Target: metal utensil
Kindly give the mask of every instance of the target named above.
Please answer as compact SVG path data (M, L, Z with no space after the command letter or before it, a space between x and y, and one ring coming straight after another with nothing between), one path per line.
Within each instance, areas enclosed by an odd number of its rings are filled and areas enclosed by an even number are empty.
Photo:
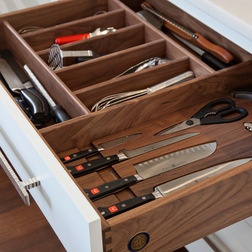
M234 57L231 53L224 48L211 42L205 38L205 37L198 33L195 33L191 31L174 21L169 18L168 18L158 11L152 7L149 3L145 2L144 1L141 5L141 6L144 10L148 11L153 14L160 18L164 21L164 26L169 30L175 33L184 39L185 39L193 44L210 53L220 60L224 62L225 63L229 63L233 61Z
M98 111L106 108L113 105L132 99L145 95L153 93L162 89L166 88L175 84L181 83L188 80L192 79L194 77L194 73L192 71L188 71L168 80L145 89L127 92L120 93L107 96L102 99L93 105L91 111Z
M196 161L204 158L213 154L217 146L216 142L212 142L200 145L199 145L184 149L171 153L157 157L135 165L134 166L138 174L136 174L105 183L97 187L90 189L84 189L84 190L92 201L108 195L117 191L128 187L141 181L163 173L168 171Z
M63 58L66 57L82 57L82 61L91 59L97 57L98 55L94 53L94 52L90 50L72 51L63 51L58 44L53 44L50 48L48 61L48 65L54 70L58 69L63 67Z
M185 134L170 138L157 142L137 148L132 150L128 150L124 149L120 150L118 154L100 158L74 166L67 166L67 168L75 178L95 171L99 169L104 168L110 165L112 165L127 159L135 157L140 155L160 148L192 137L197 135L200 133L187 133L189 134Z
M129 135L128 135L117 138L103 143L100 143L97 148L94 146L88 149L77 152L64 156L61 160L64 164L83 158L90 157L99 153L104 150L129 141L143 134L141 133L137 133Z
M2 75L9 87L12 91L17 93L21 95L22 100L26 103L30 110L32 115L31 120L38 122L44 123L49 121L50 119L50 110L47 102L45 99L34 87L27 76L23 77L26 78L24 84L4 58L0 58L0 71ZM25 75L24 71L23 73L19 72L21 74Z
M210 102L203 107L189 119L182 122L174 126L168 127L155 135L161 135L168 134L180 131L189 128L199 125L219 124L222 123L230 123L241 119L247 116L248 112L244 108L236 107L235 103L232 99L226 98L221 98L223 99L218 99Z
M58 123L63 122L69 120L70 118L68 114L66 112L60 105L56 104L40 82L34 74L26 64L24 67L24 68L36 87L43 95L46 99L49 104L54 118L57 124Z
M108 27L107 29L101 30L101 28L97 28L94 32L81 34L77 34L66 36L56 38L55 41L56 44L64 44L77 41L80 40L82 40L97 36L104 35L111 32L115 32L117 30L113 27Z
M223 163L194 173L190 174L155 187L153 192L149 194L123 201L111 206L107 207L99 207L98 209L104 217L107 219L141 205L154 200L165 196L175 191L185 188L214 176L215 176L224 172L235 168L248 162L252 160L252 158L246 158Z
M152 57L152 58L147 59L136 64L125 70L125 71L118 75L113 78L116 78L132 73L138 72L145 69L151 68L155 66L163 64L168 62L171 61L165 58L156 57Z

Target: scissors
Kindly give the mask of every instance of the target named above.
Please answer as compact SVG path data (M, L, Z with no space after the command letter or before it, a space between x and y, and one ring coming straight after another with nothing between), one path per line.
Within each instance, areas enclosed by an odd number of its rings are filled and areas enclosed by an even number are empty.
M189 128L199 125L206 125L213 124L228 123L236 121L241 119L247 116L248 112L244 108L236 107L235 102L231 99L227 98L218 99L213 101L209 103L203 107L195 114L191 118L180 123L176 125L165 129L157 133L156 135L162 135L177 132Z

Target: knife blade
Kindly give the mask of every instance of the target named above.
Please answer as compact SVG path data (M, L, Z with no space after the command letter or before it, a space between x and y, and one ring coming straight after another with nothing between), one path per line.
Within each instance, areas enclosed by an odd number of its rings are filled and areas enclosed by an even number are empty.
M185 139L198 135L200 133L187 133L189 134L185 134L170 138L157 142L147 145L141 147L136 149L130 150L123 149L118 152L120 153L113 155L109 156L100 158L83 163L76 166L67 166L67 168L71 173L74 177L78 177L108 166L137 156L146 153L160 148Z
M136 174L105 183L97 187L90 189L84 189L88 196L92 200L96 200L110 194L126 188L141 181L163 173L182 166L196 161L204 158L214 153L217 145L216 142L207 143L199 145L184 149L154 158L138 164L133 165L137 172Z
M133 134L124 136L108 141L98 144L98 146L96 148L94 145L91 147L87 149L72 153L61 158L61 161L65 164L79 159L93 156L100 153L100 152L112 147L116 146L123 143L127 142L133 139L138 136L142 135L142 133L135 133Z
M235 168L248 162L252 160L252 158L244 158L242 159L238 159L233 161L227 162L210 167L202 170L179 178L165 183L161 185L155 187L152 193L123 201L108 207L98 207L98 209L105 219L109 218L124 212L146 203L165 196L175 191L183 189L205 180L209 178L230 170Z
M228 51L224 48L211 42L208 40L202 35L198 33L195 33L189 30L176 22L165 16L157 10L152 7L149 3L145 2L144 1L141 5L142 9L148 11L156 16L160 18L164 21L164 26L169 30L175 33L186 40L206 51L210 53L223 62L228 64L229 63L234 60L234 56Z
M0 51L0 71L3 77L12 91L20 94L25 103L28 105L31 110L33 117L36 121L40 121L44 123L50 121L50 111L49 106L47 102L43 96L34 88L31 82L28 77L18 65L8 51ZM16 74L19 73L19 77L18 74Z

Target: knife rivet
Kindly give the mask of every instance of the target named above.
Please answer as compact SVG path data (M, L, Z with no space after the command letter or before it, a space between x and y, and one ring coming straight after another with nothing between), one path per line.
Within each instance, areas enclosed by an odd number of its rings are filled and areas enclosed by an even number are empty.
M146 197L144 196L141 198L144 200L146 200Z
M126 207L126 204L123 204L120 206L125 207Z
M87 166L89 166L89 167L93 165L90 163L88 163Z
M108 184L106 187L105 185L105 189L108 189L109 188Z
M88 152L92 152L92 149L88 149Z
M125 178L124 181L127 182L128 180L128 178Z
M107 156L107 160L110 160L112 158L108 157Z

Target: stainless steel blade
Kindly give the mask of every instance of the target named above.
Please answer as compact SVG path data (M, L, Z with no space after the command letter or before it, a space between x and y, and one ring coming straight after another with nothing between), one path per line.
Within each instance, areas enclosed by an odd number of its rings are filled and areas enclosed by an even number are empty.
M130 140L131 140L138 136L142 135L142 133L134 133L134 134L123 136L106 142L102 143L99 144L98 147L99 150L104 150L111 147L127 142Z
M23 84L16 74L9 65L6 61L5 59L0 58L0 71L2 74L4 78L8 84L9 88L14 92L17 92L18 90L27 88L32 87L32 84L30 82L30 86L24 86Z
M146 153L160 148L176 142L192 137L197 135L200 133L187 133L189 134L185 134L174 137L168 139L144 146L141 147L133 150L128 150L124 149L120 150L120 153L125 155L127 157L125 158L130 158Z
M180 123L167 128L157 133L156 135L163 135L173 133L187 129L193 127L197 125L200 125L200 120L196 118L191 118L187 120Z
M252 160L252 158L243 158L245 159L240 159L216 165L197 172L190 174L174 180L166 183L162 185L155 187L155 191L160 193L160 194L164 196L172 192L197 183L201 181L221 173L237 167L246 163Z
M214 153L215 149L216 151L217 143L215 142L210 142L212 143L208 143L195 146L185 149L181 150L165 155L149 160L145 162L134 165L134 166L141 178L146 179L165 172L182 166L188 164L206 157Z

